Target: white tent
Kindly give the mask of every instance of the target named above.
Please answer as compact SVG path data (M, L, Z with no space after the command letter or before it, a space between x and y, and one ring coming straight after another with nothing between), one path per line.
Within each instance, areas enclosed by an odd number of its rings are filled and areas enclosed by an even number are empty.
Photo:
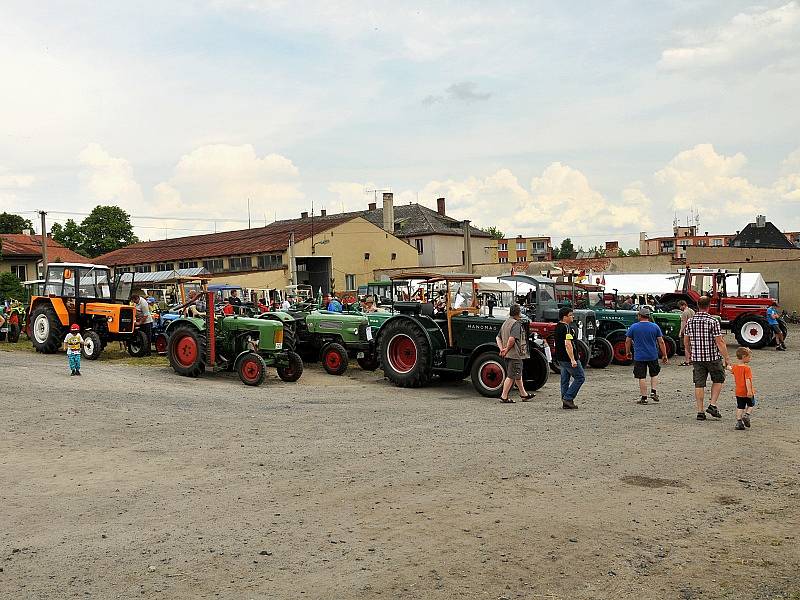
M630 273L626 274L610 273L593 273L590 278L592 283L599 279L605 281L605 289L608 293L616 289L619 294L653 294L658 295L674 292L682 287L682 275L678 273ZM769 289L760 273L746 273L742 272L741 295L745 297L758 297L769 293ZM727 292L729 296L738 295L738 273L728 272L726 280Z

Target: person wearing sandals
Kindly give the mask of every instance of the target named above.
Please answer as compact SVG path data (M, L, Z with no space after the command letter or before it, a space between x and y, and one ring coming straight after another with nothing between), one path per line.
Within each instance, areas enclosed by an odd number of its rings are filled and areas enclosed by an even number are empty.
M633 373L638 382L641 396L637 403L644 405L648 404L647 385L647 375L649 370L651 385L650 399L655 402L659 402L659 397L656 389L657 377L660 372L659 352L663 358L664 365L668 364L668 359L666 347L660 327L651 321L651 313L648 307L641 307L638 312L638 322L631 325L626 334L626 353L629 357L634 356ZM634 354L630 353L633 347Z
M680 300L678 306L681 312L681 322L679 335L679 339L682 343L687 322L691 318L695 315L695 311L690 308L685 300ZM688 366L691 364L688 357L689 353L688 347L684 346L683 350L685 358L684 362L680 363L680 366Z
M698 311L687 323L684 334L684 342L687 347L688 358L693 367L693 376L697 414L697 420L706 421L706 413L718 419L722 417L716 405L725 380L725 370L730 364L726 343L722 334L719 320L712 317L708 312L711 301L710 296L702 296L698 301ZM705 385L709 376L712 382L710 402L704 413Z
M533 398L534 394L530 394L525 390L522 376L524 359L529 357L525 330L520 321L521 315L521 308L519 304L513 304L510 308L509 317L503 324L496 340L500 349L500 356L506 359L506 377L504 381L500 399L501 403L512 403L516 402L508 397L513 385L516 384L522 401L526 402Z

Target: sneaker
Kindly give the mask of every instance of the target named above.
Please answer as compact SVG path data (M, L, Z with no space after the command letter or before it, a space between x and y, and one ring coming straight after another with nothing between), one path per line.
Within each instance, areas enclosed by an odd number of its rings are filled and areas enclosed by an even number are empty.
M648 403L648 402L647 398L644 397L640 397L640 398L636 403L640 405L647 405Z
M81 376L81 374L80 370L76 370L74 375Z
M660 400L658 393L654 391L652 391L650 395L650 399L654 402L658 403Z
M565 409L578 409L577 404L576 406L572 400L562 399L562 408Z
M744 421L739 420L737 422L736 421L735 430L745 430L745 426L743 422Z
M750 419L749 415L745 414L744 413L742 420L743 423L745 427L749 428L751 425Z
M715 405L709 405L707 409L706 410L707 413L716 418L721 419L722 417L718 409Z
M71 371L71 376L75 376L76 375L76 371L74 370Z
M706 420L706 416L704 412L698 412L696 418L699 421L704 421Z
M776 349L776 351L785 351L785 348L781 346L777 346Z

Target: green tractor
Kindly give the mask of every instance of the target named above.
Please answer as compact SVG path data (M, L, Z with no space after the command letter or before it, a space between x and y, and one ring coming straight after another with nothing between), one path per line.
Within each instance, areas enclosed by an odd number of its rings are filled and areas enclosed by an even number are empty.
M379 326L381 321L378 317L370 318L366 314L351 310L340 312L329 311L323 308L320 301L311 299L291 307L287 313L295 320L296 329L297 349L306 361L320 361L326 372L333 375L341 375L345 373L351 359L355 359L363 370L375 371L379 366L372 322ZM274 313L261 314L261 319L270 319Z
M290 316L284 315L269 319L252 318L215 312L215 299L213 291L206 293L207 312L204 317L181 317L171 322L167 328L168 341L167 354L171 365L178 374L196 378L207 370L220 371L236 371L244 385L258 386L265 380L267 366L275 366L280 379L287 382L297 381L303 373L303 361L295 351L293 337L285 335L286 328L290 329L293 321ZM179 307L183 309L197 301L195 300Z
M613 349L613 363L621 365L631 365L631 359L626 355L625 345L626 331L633 324L638 321L637 311L631 310L611 309L595 305L594 310L598 320L598 335L608 340ZM674 356L680 349L679 343L681 322L680 313L662 312L651 312L651 319L661 328L667 351L668 358Z
M474 387L481 395L499 398L506 375L506 362L500 355L496 340L504 319L480 315L476 302L475 275L455 274L405 273L398 276L398 280L418 279L429 292L420 294L419 301L395 301L393 305L394 313L378 330L379 356L385 376L397 387L421 387L426 385L436 376L442 380L460 380L470 376ZM530 322L523 319L523 324L528 332L530 358L524 361L523 378L527 391L534 391L542 387L548 379L548 350L544 341L529 329ZM443 309L437 312L431 299L437 296L444 301ZM464 289L471 286L472 293Z

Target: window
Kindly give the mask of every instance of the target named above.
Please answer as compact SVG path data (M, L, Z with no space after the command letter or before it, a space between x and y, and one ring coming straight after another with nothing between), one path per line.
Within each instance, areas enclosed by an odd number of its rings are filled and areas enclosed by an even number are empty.
M355 274L345 274L345 286L346 290L355 290L357 286L356 285L356 278Z
M267 254L258 256L258 268L262 270L275 270L283 268L282 254Z
M503 243L499 243L498 248L499 251L507 251L508 249L508 244L505 242L501 242Z
M769 290L769 294L771 298L772 298L777 302L781 302L779 297L780 293L780 282L765 282Z
M135 272L138 273L146 273L151 272L151 266L149 265L140 265L135 267Z
M116 267L115 269L115 273L120 273L118 274L125 273L129 273L132 271L131 267Z
M188 269L197 268L198 266L198 262L196 261L182 261L178 263L179 270L180 269Z
M713 239L711 244L713 248L714 247L719 247L723 246L723 240L718 238L714 239Z
M174 269L174 263L172 262L168 262L164 263L157 263L156 267L156 271L170 271Z
M223 259L211 259L203 261L203 267L211 273L220 272L224 270L224 263Z
M233 257L229 258L229 271L237 271L250 270L252 267L252 257L248 256L246 257Z
M707 241L703 239L701 239L697 241L697 245L700 246L705 246L707 245Z
M531 242L531 246L534 253L544 253L546 249L545 242L541 241L534 241L536 242Z
M518 241L516 244L516 249L521 251L525 251L526 249L526 245L525 241Z
M508 262L508 258L506 257L499 257L499 263L506 263Z
M391 253L391 259L392 261L396 260L397 256L397 254L395 253Z
M418 252L418 254L422 254L424 250L424 248L423 239L419 238L417 238L413 241L415 242L415 246Z
M27 281L26 272L26 265L11 265L11 272L21 281Z

